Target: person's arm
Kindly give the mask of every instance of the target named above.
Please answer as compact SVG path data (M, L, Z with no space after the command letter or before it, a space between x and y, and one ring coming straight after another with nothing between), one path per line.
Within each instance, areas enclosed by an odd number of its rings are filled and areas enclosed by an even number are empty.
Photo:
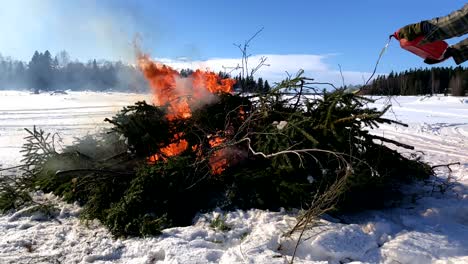
M426 21L433 26L432 30L425 36L426 41L431 42L438 40L443 40L455 37L463 36L463 35L468 33L468 4L465 4L461 9L453 12L447 16L439 17Z
M422 44L450 38L462 36L468 33L468 4L465 4L462 8L446 16L434 18L434 19L422 21L418 23L408 25L402 28L398 32L399 38L403 38L411 41L422 35L426 37L421 42ZM456 64L460 64L468 60L468 38L458 43L449 47L441 60L427 59L423 62L430 64L435 64L444 61L452 56Z
M468 60L468 38L450 47L452 48L451 54L453 58L457 65L458 65Z
M423 42L432 42L438 40L444 40L449 38L461 36L468 33L468 4L465 4L461 9L457 10L446 16L434 18L435 19L421 21L421 22L408 25L402 28L398 32L399 38L403 38L411 41L422 35L426 36Z

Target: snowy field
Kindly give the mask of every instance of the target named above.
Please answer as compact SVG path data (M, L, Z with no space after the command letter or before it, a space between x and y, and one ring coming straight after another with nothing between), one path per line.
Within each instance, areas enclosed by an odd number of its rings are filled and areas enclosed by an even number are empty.
M19 151L23 143L23 139L27 134L24 128L32 129L34 125L47 131L53 133L58 132L63 138L65 144L71 143L74 137L84 135L98 130L107 125L103 121L106 117L110 118L124 106L130 105L139 100L145 100L151 103L151 96L138 94L114 93L79 92L70 92L66 95L51 95L47 93L35 95L27 92L9 91L0 91L0 165L5 165L17 164L21 158Z
M295 263L468 263L468 98L436 97L394 97L390 100L394 108L386 116L409 124L410 127L384 126L374 132L413 146L424 154L423 159L432 165L460 162L450 171L444 167L437 168L437 176L426 182L405 188L409 200L402 201L396 208L343 216L340 220L326 217L320 226L306 232L305 239L298 247ZM64 204L52 195L37 193L36 199L56 201L61 210L52 221L39 214L32 214L24 210L0 217L0 263L238 263L289 263L295 243L295 239L282 236L295 222L294 216L286 212L270 212L258 210L229 212L215 212L197 217L192 226L165 230L161 236L141 239L114 240L108 232L98 223L83 223L78 218L80 211L78 206ZM6 167L17 164L21 158L19 152L25 132L24 127L31 128L35 125L50 132L60 132L65 145L71 143L74 137L91 133L103 127L102 119L110 117L123 106L143 99L150 100L150 96L134 94L81 92L64 95L32 95L24 92L0 91L0 166ZM229 231L222 231L212 228L209 223L219 215L224 219ZM382 98L374 105L382 108L389 98Z

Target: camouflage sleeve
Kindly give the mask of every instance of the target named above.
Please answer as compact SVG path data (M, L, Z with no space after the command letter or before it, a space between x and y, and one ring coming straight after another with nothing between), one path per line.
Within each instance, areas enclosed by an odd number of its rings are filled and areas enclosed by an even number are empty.
M468 60L468 38L452 46L453 49L452 56L454 60L457 64L458 65Z
M438 40L442 40L455 37L458 37L468 33L468 4L465 4L461 9L457 10L446 16L440 17L435 18L427 21L430 25L430 33L426 35L426 39L430 42Z

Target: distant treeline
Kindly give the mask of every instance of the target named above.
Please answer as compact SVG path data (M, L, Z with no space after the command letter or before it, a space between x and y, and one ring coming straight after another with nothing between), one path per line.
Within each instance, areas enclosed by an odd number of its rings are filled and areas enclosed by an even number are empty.
M460 66L455 68L449 67L437 67L429 69L412 69L399 73L392 72L388 75L384 76L379 76L369 85L361 89L361 94L376 95L413 95L436 94L450 94L458 96L464 96L468 90L468 69Z
M137 67L119 62L114 62L103 60L98 61L92 60L85 63L76 60L72 61L68 53L64 50L53 57L47 49L44 53L36 51L28 63L16 60L9 57L4 57L0 55L0 90L31 90L37 93L41 91L70 90L119 91L140 92L144 92L148 91L148 84L141 72ZM260 78L256 80L251 77L242 78L238 77L234 77L237 81L234 88L235 90L245 92L265 92L270 90L269 82ZM182 77L187 77L194 72L189 69L184 69L180 71ZM218 73L224 78L230 77L228 73Z
M66 51L62 51L53 57L49 51L41 52L36 51L29 62L27 63L0 56L0 89L18 89L22 90L27 89L37 92L41 91L64 90L94 90L101 91L106 90L129 91L146 91L147 87L147 83L142 74L136 67L119 62L112 62L104 60L98 61L92 60L85 63L78 61L71 61L70 57Z

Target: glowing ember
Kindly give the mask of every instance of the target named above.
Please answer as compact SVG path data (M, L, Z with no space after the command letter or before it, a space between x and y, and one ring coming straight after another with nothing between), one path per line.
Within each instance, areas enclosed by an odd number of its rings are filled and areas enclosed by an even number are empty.
M215 147L220 145L221 144L225 141L223 138L218 137L214 137L214 138L209 139L209 143L211 147Z
M209 161L212 173L215 174L220 174L224 171L227 166L226 150L224 149L219 149L221 150L216 150L210 158ZM218 146L224 142L225 140L224 138L216 137L215 137L211 139L210 138L209 143L212 148Z
M213 99L213 94L220 92L231 93L236 80L227 78L223 79L218 75L214 73L200 70L196 70L190 78L182 78L178 72L172 68L152 60L146 55L139 54L138 59L138 64L146 79L148 80L154 96L153 102L156 105L168 107L167 120L184 119L191 118L191 107L208 103ZM188 142L183 139L183 134L181 133L174 136L174 142L160 149L163 155L168 157L178 155L188 148ZM227 165L226 152L222 149L214 152L210 160L210 164L213 174L219 174L224 170ZM219 137L215 137L209 140L209 143L212 148L218 146L225 141ZM149 162L155 162L161 159L160 155L156 154L148 158ZM198 147L194 146L191 150L195 151Z
M182 133L178 133L180 134L174 136L174 139L177 141L174 143L172 143L165 147L160 150L165 156L169 156L168 157L177 155L184 151L188 147L188 143L186 140L182 139L180 139L183 135Z
M212 174L217 175L221 174L226 168L227 166L227 160L224 154L224 150L223 149L215 152L213 155L209 160Z
M164 157L168 157L177 155L181 153L185 150L186 150L188 146L188 142L185 140L179 138L184 134L180 133L174 136L174 139L176 142L170 144L160 149L160 151L163 155L156 154L149 157L148 160L149 162L153 163L160 160L164 160Z
M177 155L184 151L186 148L187 150L188 143L186 140L182 139L177 142L173 143L172 143L163 148L160 149L161 153L168 157ZM165 159L158 154L156 154L149 157L149 162L153 163L160 160L164 160Z
M241 120L245 120L245 116L246 114L243 108L242 109L242 105L239 110L239 116Z

